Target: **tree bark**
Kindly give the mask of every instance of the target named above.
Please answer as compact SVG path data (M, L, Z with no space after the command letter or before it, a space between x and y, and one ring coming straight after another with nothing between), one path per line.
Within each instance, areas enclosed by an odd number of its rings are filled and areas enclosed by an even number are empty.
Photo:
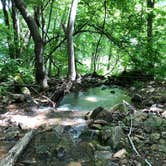
M24 19L27 24L28 27L30 31L32 37L34 41L35 62L35 76L37 83L39 83L44 89L48 87L47 81L46 68L45 70L44 59L44 44L40 34L39 31L38 27L34 19L27 10L26 6L23 0L14 0L16 6L20 12Z
M74 49L73 42L73 38L74 26L76 15L77 6L79 2L79 0L73 0L71 6L68 22L67 31L67 43L68 51L68 55L69 61L68 59L69 67L68 71L69 73L69 78L71 81L75 81L76 77L76 73L75 60Z
M3 11L5 24L7 27L10 32L10 24L8 12L7 8L7 4L6 0L1 0L2 7ZM14 59L15 57L14 56L12 44L11 36L8 32L7 37L7 43L8 45L10 58Z
M156 0L147 0L147 7L148 11L147 20L147 52L148 60L150 61L149 64L151 68L152 66L153 68L154 64L155 59L154 61L153 46L153 22L154 16L153 12L155 1Z
M14 49L14 54L15 58L19 58L20 56L20 48L19 39L19 35L20 31L19 24L18 12L14 2L14 0L11 0L12 4L12 18L14 33L14 47L13 51Z

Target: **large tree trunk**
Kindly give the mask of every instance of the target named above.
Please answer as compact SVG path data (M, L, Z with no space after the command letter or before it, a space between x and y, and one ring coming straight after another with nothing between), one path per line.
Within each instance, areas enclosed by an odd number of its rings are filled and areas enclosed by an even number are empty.
M24 19L27 24L31 34L34 41L35 47L34 46L35 58L35 73L36 81L43 87L41 88L46 88L48 87L47 80L46 71L44 63L44 44L40 34L39 31L38 27L34 19L27 10L26 7L26 6L23 0L14 0L16 6L20 12Z
M69 78L71 81L75 81L76 77L76 74L75 59L74 51L73 40L74 24L76 16L77 5L78 5L79 0L73 0L71 6L70 13L68 21L67 32L67 45L68 49L69 67Z

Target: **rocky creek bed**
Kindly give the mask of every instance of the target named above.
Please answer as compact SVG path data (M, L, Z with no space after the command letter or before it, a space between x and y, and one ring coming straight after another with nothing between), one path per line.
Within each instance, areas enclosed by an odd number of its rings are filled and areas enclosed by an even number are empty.
M98 107L92 111L88 112L58 111L53 108L38 108L35 104L30 106L26 102L22 102L15 104L14 102L8 105L8 112L1 114L1 125L0 138L1 142L0 149L0 156L3 157L7 154L8 150L16 144L30 129L35 128L36 132L30 143L21 154L15 165L18 166L30 165L39 166L45 165L46 166L123 166L141 166L148 165L159 166L157 165L166 166L166 102L165 98L166 90L166 82L152 82L131 86L128 89L132 97L133 104L125 102L116 105L110 109L102 107Z

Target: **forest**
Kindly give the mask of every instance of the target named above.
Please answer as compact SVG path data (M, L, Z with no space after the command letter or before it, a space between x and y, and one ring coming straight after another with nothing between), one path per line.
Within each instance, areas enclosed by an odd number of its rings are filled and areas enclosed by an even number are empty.
M151 166L166 165L166 45L166 0L49 0L0 0L0 118L0 166L82 166L142 166L146 165Z

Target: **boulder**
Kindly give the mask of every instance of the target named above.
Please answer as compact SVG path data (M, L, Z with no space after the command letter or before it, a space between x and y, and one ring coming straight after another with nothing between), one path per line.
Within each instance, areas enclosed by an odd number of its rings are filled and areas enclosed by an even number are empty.
M125 144L126 140L125 142L125 135L121 127L119 126L114 126L116 127L112 127L105 129L101 132L100 138L101 143L112 147L115 151L118 148L122 148Z
M97 108L93 110L90 116L90 119L97 120L98 119L103 120L107 122L111 122L112 120L112 113L111 112L107 110L102 107L97 107Z

